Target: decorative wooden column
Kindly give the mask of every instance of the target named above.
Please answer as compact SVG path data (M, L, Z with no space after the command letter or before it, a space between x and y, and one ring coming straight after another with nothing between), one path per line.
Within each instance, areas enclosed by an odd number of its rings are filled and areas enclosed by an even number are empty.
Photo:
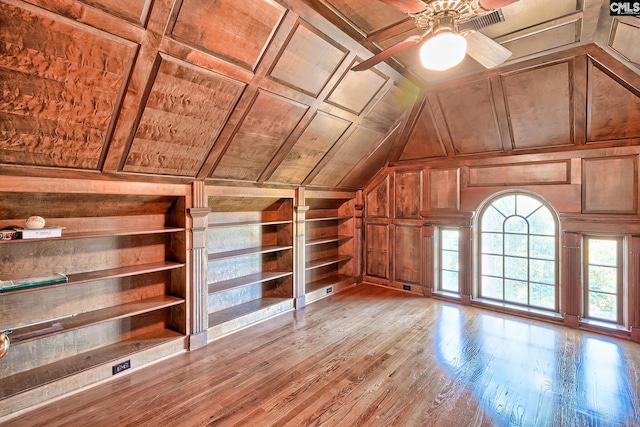
M423 295L427 297L432 297L433 293L435 278L435 264L434 249L435 245L434 242L436 226L424 224L422 228L423 254L424 254L423 285Z
M471 226L466 225L459 228L459 286L462 304L467 305L471 305L471 301L473 293L473 258L472 235L472 231Z
M354 229L353 233L354 241L354 248L353 273L356 283L362 283L363 279L363 265L364 249L363 218L365 205L364 201L363 190L357 190L354 206Z
M640 343L640 236L634 235L631 239L629 259L630 273L629 288L630 310L629 314L630 318L631 340Z
M306 305L305 286L305 269L306 261L305 238L306 240L305 231L306 212L310 209L305 204L305 200L304 187L299 187L296 191L294 211L294 218L293 231L294 235L293 250L294 254L293 271L293 293L295 308L300 309Z
M192 290L191 311L192 324L189 342L189 350L197 349L207 344L208 314L208 290L207 286L208 268L207 234L208 216L210 209L206 207L207 203L203 181L197 181L192 183L193 199L193 207L188 210L192 225L191 233L192 247L188 256L188 264L190 268L190 273Z
M577 232L563 232L562 239L562 251L563 258L562 279L561 283L563 307L561 309L564 316L564 324L570 327L577 328L579 324L581 309L581 277L582 273L581 252L581 234Z

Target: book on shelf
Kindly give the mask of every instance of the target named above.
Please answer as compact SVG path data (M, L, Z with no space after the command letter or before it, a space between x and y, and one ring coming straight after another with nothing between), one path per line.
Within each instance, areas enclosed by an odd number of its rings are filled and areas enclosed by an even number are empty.
M39 229L28 229L18 228L14 229L20 234L18 238L25 239L48 238L61 237L62 231L65 227L54 226L52 227L46 227Z
M68 282L68 277L61 273L56 273L56 274L48 276L37 277L21 279L7 280L8 281L0 280L0 292L25 288L55 284Z

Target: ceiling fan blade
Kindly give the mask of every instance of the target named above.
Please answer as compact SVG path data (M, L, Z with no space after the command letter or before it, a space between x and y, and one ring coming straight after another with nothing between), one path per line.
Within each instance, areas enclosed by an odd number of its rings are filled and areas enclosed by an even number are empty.
M481 8L487 11L498 9L506 6L512 3L519 1L520 0L479 0L479 4Z
M420 0L378 0L404 13L416 13L424 11L426 9L426 5Z
M427 33L424 34L411 36L400 42L377 54L366 60L351 68L352 71L361 71L366 70L400 52L405 49L420 43L423 38Z
M488 68L492 68L501 64L507 60L512 54L512 52L482 33L473 31L464 36L467 42L467 54L485 67Z

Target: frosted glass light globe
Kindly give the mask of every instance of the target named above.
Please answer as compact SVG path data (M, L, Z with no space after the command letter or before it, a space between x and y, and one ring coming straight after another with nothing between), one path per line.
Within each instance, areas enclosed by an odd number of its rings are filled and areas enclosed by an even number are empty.
M442 71L450 68L458 64L463 60L466 53L467 43L464 37L450 32L441 32L424 43L420 49L420 58L422 65L426 68L431 70Z

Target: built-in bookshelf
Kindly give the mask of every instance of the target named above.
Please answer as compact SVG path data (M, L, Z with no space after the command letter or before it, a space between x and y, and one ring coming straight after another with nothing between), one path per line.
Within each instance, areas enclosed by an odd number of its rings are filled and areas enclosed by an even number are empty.
M275 192L251 193L241 198L218 194L220 188L213 187L207 189L210 212L208 221L207 238L208 264L207 279L208 285L208 339L211 340L241 328L293 309L293 194L287 191Z
M355 281L353 264L354 254L354 199L331 198L319 193L308 191L304 202L310 209L306 212L305 227L305 284L304 288L306 303L312 302L352 285Z
M23 226L25 218L32 215L44 216L48 225L64 227L61 237L0 241L0 281L13 281L62 274L68 278L63 282L18 288L4 288L0 293L2 312L0 331L9 331L10 346L0 365L0 416L112 376L128 367L136 367L184 350L188 334L186 269L186 214L189 185L154 185L139 183L106 183L97 181L3 177L0 183L0 223L2 227Z

